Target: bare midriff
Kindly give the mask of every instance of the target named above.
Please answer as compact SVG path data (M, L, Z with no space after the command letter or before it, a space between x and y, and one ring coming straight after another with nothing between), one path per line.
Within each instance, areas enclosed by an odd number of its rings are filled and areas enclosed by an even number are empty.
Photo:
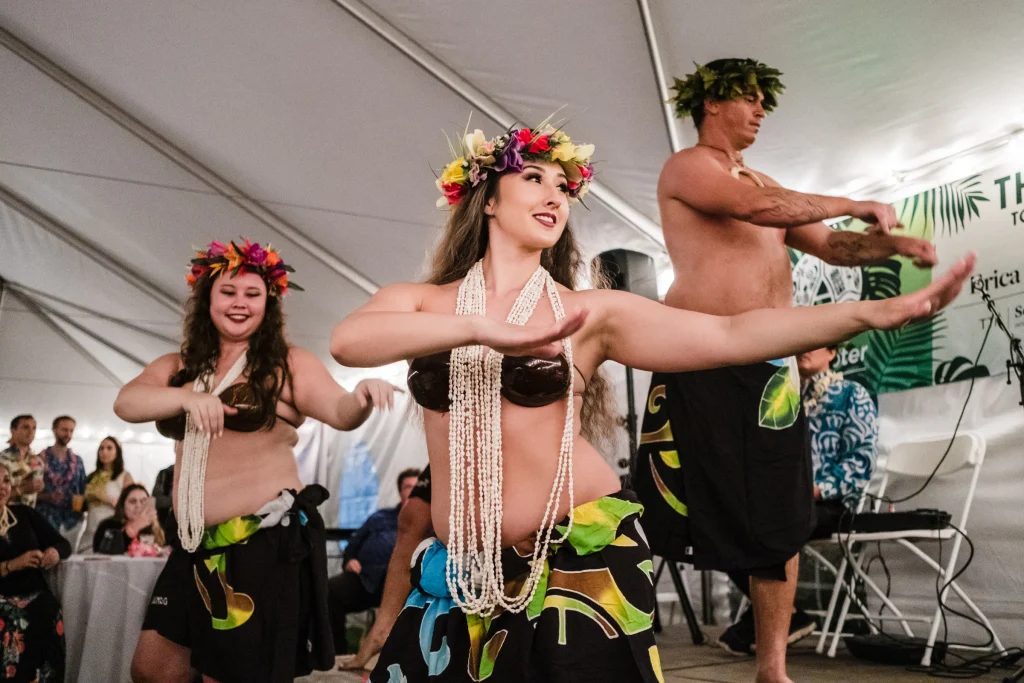
M205 509L205 526L211 526L236 517L255 513L284 489L302 490L303 486L300 480L293 450L298 441L296 429L288 422L278 417L273 428L249 432L224 431L223 436L211 440L206 471L204 503ZM182 442L176 442L173 501L176 513L178 484L181 470Z
M507 547L528 539L539 529L553 486L566 413L566 400L538 408L524 408L502 400L503 484L502 545ZM449 418L447 413L424 411L424 424L431 467L432 491L431 511L435 534L443 542L448 543L449 529L450 477L448 431ZM573 461L575 506L619 491L621 487L619 478L601 455L579 433L581 397L576 395L575 423L576 430ZM561 521L569 512L568 488L562 491L560 504L555 513L556 521Z

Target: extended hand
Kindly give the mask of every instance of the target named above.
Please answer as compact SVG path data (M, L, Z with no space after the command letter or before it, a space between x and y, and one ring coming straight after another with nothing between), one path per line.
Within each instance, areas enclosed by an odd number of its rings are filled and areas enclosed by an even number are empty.
M892 229L903 227L897 218L894 209L891 205L872 201L855 201L849 214L853 217L875 226L874 231L888 235Z
M185 413L191 415L195 423L201 431L213 437L221 436L223 432L225 414L234 416L238 412L236 408L223 404L219 397L210 394L183 389L185 393L181 405Z
M404 392L404 390L380 379L367 379L359 382L353 392L359 402L361 408L371 406L381 409L393 409L395 391Z
M54 567L59 563L60 559L59 555L56 549L52 547L50 547L43 552L40 565L44 569L48 569Z
M913 293L878 302L877 314L869 322L871 326L880 329L898 329L912 322L933 316L950 303L960 292L964 282L973 270L977 258L973 252L958 261L941 277L925 288Z
M898 254L912 259L914 265L920 268L930 268L936 265L938 261L935 248L931 241L905 236L899 235L892 237Z
M559 353L558 342L573 335L583 326L589 313L586 308L569 313L561 320L544 327L517 325L488 318L480 318L478 342L482 345L509 356L533 356L541 358L552 358Z
M8 563L8 568L13 571L18 571L27 568L40 567L43 559L43 552L37 549L26 552L12 560Z

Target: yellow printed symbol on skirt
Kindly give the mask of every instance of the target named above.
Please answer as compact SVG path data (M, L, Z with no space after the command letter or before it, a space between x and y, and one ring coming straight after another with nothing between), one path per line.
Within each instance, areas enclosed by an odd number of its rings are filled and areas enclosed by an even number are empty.
M232 587L227 583L225 576L226 563L224 554L218 554L204 560L208 570L217 576L224 594L227 613L226 618L219 618L213 614L212 604L208 590L201 580L197 569L193 567L195 581L205 606L211 615L213 628L217 630L229 630L239 627L248 621L254 613L254 602L249 595L242 593L236 593Z
M761 427L774 430L782 430L791 426L796 422L800 408L800 392L797 380L797 370L788 364L777 370L769 380L763 391L759 406L759 418L758 422Z

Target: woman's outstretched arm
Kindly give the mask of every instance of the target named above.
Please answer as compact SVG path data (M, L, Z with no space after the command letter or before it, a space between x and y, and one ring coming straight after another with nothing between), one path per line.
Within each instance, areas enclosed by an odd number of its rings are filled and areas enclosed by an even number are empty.
M403 283L386 287L374 295L369 302L342 321L332 333L330 350L333 357L341 364L351 367L374 367L402 360L406 360L473 344L481 344L500 350L507 355L530 353L540 356L555 356L558 351L557 341L572 334L579 329L586 317L586 311L579 311L568 315L562 320L544 327L513 325L480 316L469 316L421 311L424 293L433 285Z
M781 358L842 341L868 329L893 329L935 314L956 297L974 265L973 253L958 262L940 278L918 292L881 301L870 301L795 308L760 309L732 316L714 316L665 306L628 293L601 290L590 294L596 327L607 358L635 368L652 371L675 372L745 364Z

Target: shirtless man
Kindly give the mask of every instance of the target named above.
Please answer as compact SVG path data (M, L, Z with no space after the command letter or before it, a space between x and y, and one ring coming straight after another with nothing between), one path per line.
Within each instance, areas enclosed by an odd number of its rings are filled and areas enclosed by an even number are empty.
M634 484L647 510L643 521L655 554L695 563L696 568L746 572L756 619L757 682L787 681L785 655L796 583L797 555L813 526L813 484L804 417L800 409L795 363L788 360L697 372L653 376ZM676 276L664 302L670 306L727 316L759 308L791 306L792 288L788 246L841 266L859 266L902 254L924 268L936 264L934 247L927 241L889 233L900 226L892 207L883 203L807 194L784 189L766 175L747 169L740 153L754 143L764 116L773 109L782 86L777 71L748 58L711 61L685 80L676 82L676 112L693 118L699 133L699 143L670 157L659 180L658 197L666 243ZM820 221L850 215L873 225L866 233L833 231Z

